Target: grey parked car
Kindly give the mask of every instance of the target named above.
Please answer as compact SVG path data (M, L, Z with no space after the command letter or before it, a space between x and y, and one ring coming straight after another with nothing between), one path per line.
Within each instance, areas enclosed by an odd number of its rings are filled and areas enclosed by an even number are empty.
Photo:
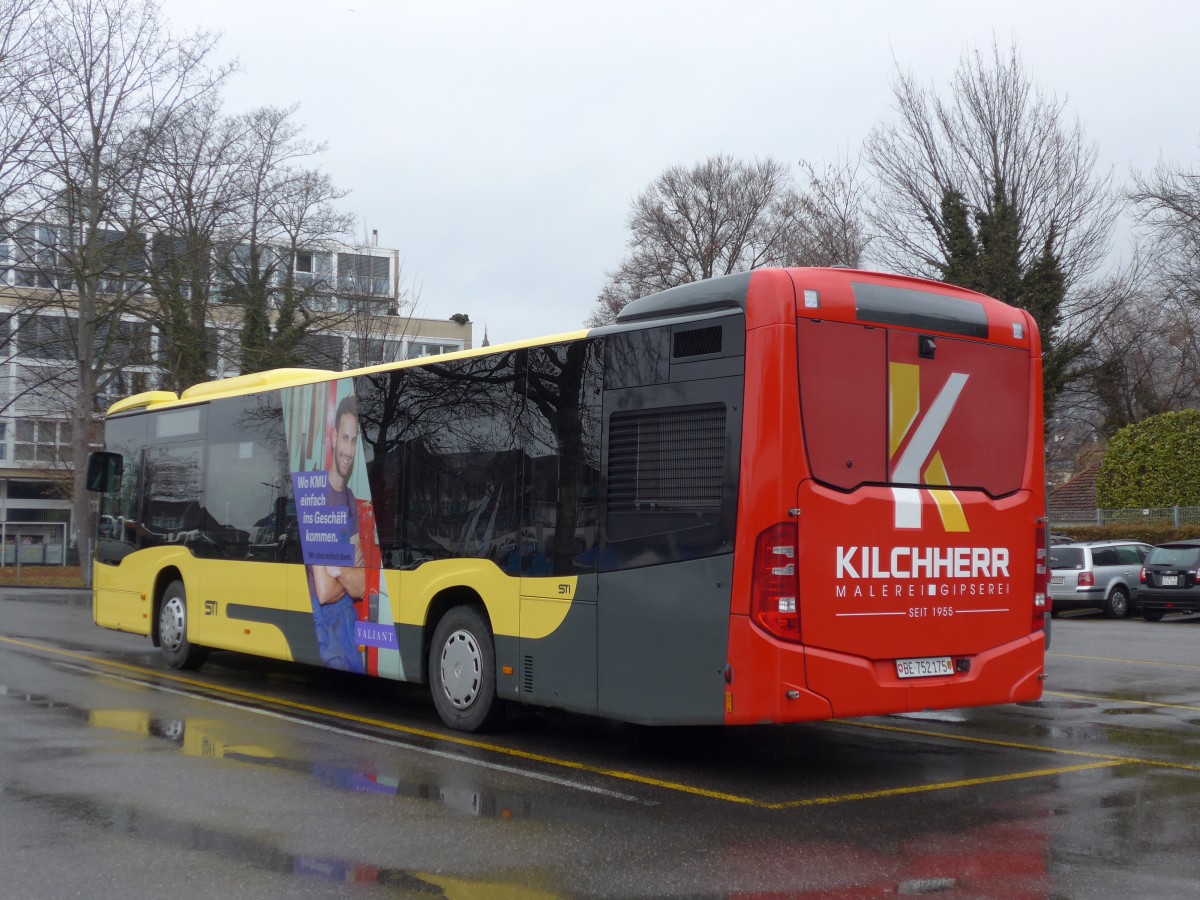
M1054 545L1049 548L1051 575L1050 593L1053 613L1075 608L1099 608L1110 618L1124 618L1136 607L1140 573L1145 560L1153 548L1148 544L1132 541L1109 540L1105 541L1079 542Z

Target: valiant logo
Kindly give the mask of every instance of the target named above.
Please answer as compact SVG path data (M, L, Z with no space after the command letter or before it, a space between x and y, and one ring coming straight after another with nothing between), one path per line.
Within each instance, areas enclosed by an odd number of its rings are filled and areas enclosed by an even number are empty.
M920 407L920 366L904 363L889 363L889 459L893 461L891 476L893 482L913 484L948 485L950 481L940 453L935 448L958 399L968 380L968 374L952 373L928 410L922 415ZM895 503L894 524L897 529L920 529L922 525L922 489L893 486L892 491ZM966 532L970 530L960 502L950 489L927 488L927 492L935 502L946 532Z

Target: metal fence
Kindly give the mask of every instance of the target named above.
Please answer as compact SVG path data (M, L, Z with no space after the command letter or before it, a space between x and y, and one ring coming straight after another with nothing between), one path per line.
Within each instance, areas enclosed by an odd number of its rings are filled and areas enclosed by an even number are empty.
M1066 515L1051 516L1053 527L1058 527L1102 525L1128 525L1133 524L1171 526L1200 525L1200 506L1176 506L1172 507L1129 509L1095 509L1090 516L1086 511L1078 510Z

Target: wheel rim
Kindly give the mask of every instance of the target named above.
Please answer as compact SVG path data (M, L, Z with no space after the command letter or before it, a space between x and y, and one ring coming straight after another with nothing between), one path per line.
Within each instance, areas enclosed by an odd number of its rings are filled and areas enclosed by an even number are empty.
M172 651L176 651L180 648L186 634L186 612L182 598L172 596L164 600L160 618L160 640L163 646Z
M477 641L471 633L460 629L450 634L445 643L441 654L440 671L443 692L451 704L457 709L462 710L470 707L479 695L482 682L482 655Z
M1127 607L1127 599L1123 592L1118 591L1113 594L1111 601L1111 606L1113 614L1119 617L1125 614Z

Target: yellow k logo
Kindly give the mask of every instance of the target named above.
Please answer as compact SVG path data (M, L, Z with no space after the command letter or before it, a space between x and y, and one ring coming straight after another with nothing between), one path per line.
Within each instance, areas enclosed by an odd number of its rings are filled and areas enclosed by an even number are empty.
M936 444L968 379L965 373L952 373L930 407L923 415L920 406L920 366L893 362L889 366L889 458L892 482L912 484L949 485L950 479ZM899 529L919 529L921 525L921 492L918 488L892 487L895 503L895 527ZM969 528L961 504L953 491L946 489L929 489L928 493L935 502L946 532L967 532Z

